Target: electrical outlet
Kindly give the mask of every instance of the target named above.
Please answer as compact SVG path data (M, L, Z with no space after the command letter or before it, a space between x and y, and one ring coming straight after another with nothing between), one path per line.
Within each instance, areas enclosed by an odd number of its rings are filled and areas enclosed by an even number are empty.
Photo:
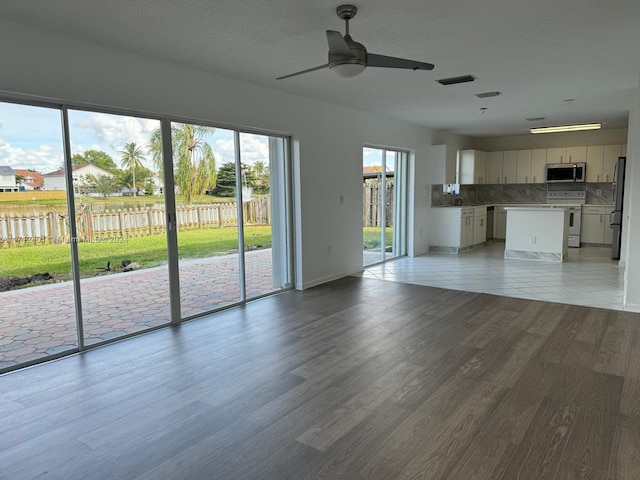
M536 236L531 236L530 239L530 243L531 245L535 245L537 243L537 239Z
M601 189L597 189L596 191L596 195L600 196L601 194L602 196L602 191Z

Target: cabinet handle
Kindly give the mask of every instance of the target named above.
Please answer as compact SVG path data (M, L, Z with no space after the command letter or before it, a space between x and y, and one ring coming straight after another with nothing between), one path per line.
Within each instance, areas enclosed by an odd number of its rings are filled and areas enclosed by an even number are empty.
M533 176L533 183L537 183L536 182L537 177L535 176Z
M499 184L500 182L500 177L496 177L496 183Z
M528 178L528 176L525 176L525 183L529 183Z
M504 180L504 184L505 184L509 183L507 182L507 178L505 175Z
M607 174L606 179L607 182L609 182L609 174Z

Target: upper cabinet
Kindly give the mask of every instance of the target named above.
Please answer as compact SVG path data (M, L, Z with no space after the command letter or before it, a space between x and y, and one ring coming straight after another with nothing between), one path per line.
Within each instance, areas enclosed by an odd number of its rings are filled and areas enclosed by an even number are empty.
M510 150L508 151L504 151L503 161L502 168L502 183L506 184L511 183L509 184L517 183L517 150Z
M618 157L626 155L626 144L623 151L623 145L604 145L603 162L603 166L601 178L600 182L612 182L615 167Z
M487 159L487 175L488 179L487 183L493 184L497 184L504 183L502 180L503 176L503 164L504 152L500 151L495 151L491 152L488 152Z
M605 147L601 145L587 146L587 153L586 182L601 182L603 177L603 160Z
M545 149L547 150L547 163L553 164L554 163L569 163L586 162L587 154L587 146L578 146L576 147L558 147Z
M458 152L457 148L450 145L432 145L430 148L430 158L433 169L433 179L432 183L438 183L451 184L456 183L456 168Z
M532 183L531 170L532 172L532 150L518 150L516 164L517 162L516 179L516 183Z
M531 179L530 183L545 183L546 181L547 149L531 149Z
M459 165L459 184L485 184L491 182L487 182L486 174L487 168L486 152L475 150L461 150L459 153L460 164Z

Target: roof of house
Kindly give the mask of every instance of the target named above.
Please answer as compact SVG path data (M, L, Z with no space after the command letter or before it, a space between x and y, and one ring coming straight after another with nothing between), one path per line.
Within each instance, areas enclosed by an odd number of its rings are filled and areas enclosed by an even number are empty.
M15 173L13 169L9 166L4 166L0 165L0 175L15 175Z
M38 172L25 169L14 169L16 175L20 175L26 178L32 177L34 181L24 181L25 184L30 186L34 188L38 188L42 186L44 182L44 179L42 174Z
M91 164L82 164L78 165L72 165L72 171L76 171L87 167L94 167L94 168L99 170L104 173L103 174L107 175L111 175L110 173L102 169L101 168ZM62 168L55 171L47 173L43 175L44 177L51 176L63 176L65 172L65 168Z

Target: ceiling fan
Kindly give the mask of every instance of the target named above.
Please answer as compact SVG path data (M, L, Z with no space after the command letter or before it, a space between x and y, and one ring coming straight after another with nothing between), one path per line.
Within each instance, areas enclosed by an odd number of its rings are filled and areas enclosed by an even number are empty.
M329 49L327 63L322 65L276 78L279 80L326 68L330 69L340 76L348 78L356 76L364 70L367 66L374 67L392 68L418 70L433 70L433 64L409 60L400 58L368 53L364 45L354 41L349 34L349 21L357 14L357 8L353 5L340 5L336 10L338 17L346 21L346 31L344 38L339 31L327 30L326 32Z

